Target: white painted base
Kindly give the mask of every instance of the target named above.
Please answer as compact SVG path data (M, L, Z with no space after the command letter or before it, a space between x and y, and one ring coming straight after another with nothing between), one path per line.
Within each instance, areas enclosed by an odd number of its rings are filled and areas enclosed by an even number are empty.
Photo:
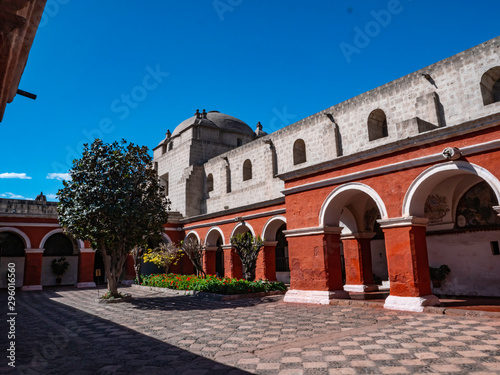
M92 288L96 287L96 284L93 282L80 282L76 284L77 288Z
M342 290L332 291L321 291L299 290L288 290L284 298L284 302L306 303L319 304L329 304L331 299L350 299L348 292Z
M367 285L349 285L345 284L343 289L348 292L361 292L359 293L374 291L378 290L378 289L377 285L373 284Z
M419 297L408 297L392 296L390 295L385 301L384 308L392 310L407 311L419 312L423 312L425 306L435 306L440 304L439 300L435 295L430 295Z
M30 285L28 286L22 286L21 290L24 291L38 291L43 289L42 285Z
M382 281L382 285L378 286L378 290L382 291L383 290L390 290L390 281L386 280L388 281Z

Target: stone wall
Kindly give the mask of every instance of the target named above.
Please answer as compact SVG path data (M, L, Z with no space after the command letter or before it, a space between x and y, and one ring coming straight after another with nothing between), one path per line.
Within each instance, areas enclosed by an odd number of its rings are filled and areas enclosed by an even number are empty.
M36 215L53 216L57 216L57 202L50 202L40 203L33 200L6 199L0 199L0 213L15 214L25 214Z
M221 143L214 141L215 133L210 129L205 129L198 134L190 129L176 137L174 149L168 152L168 161L155 150L155 158L159 163L159 176L170 174L170 195L174 209L186 214L185 201L191 198L189 215L211 213L282 197L283 184L277 176L300 170L345 156L359 154L383 145L394 143L436 129L458 125L499 112L500 102L484 105L481 79L488 70L500 66L500 41L499 37L331 107L317 113L266 136L257 139L231 150L238 135L224 132L220 134ZM305 162L294 163L294 143L300 139L304 141L306 158ZM251 180L243 181L242 176L243 163L247 159L251 161L253 175ZM214 191L207 191L206 179L210 173L213 178ZM203 162L203 168L196 171L190 166ZM183 182L188 179L192 180L187 189ZM189 153L189 161L183 153Z

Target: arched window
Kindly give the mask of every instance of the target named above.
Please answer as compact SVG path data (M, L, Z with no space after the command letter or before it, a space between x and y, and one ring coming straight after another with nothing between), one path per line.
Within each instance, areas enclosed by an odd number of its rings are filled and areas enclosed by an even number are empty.
M252 164L250 160L248 159L244 161L243 168L243 181L249 180L252 179Z
M164 144L162 146L162 154L165 154L167 150L167 146L168 145Z
M242 139L241 138L237 138L237 145L238 147L242 145Z
M480 84L481 92L483 99L483 104L488 105L496 102L500 102L500 65L489 70L483 74Z
M168 145L168 149L170 152L173 148L173 141L171 141Z
M22 257L26 254L24 254L25 245L22 239L17 235L13 233L7 232L0 232L0 257Z
M376 109L370 113L368 120L368 129L369 141L371 141L382 138L388 136L387 121L385 113L380 109Z
M305 143L302 139L298 139L294 142L293 149L293 159L294 165L300 164L306 162L306 152Z
M214 187L213 186L213 175L211 174L209 174L206 180L207 192L209 192L213 191Z
M43 254L45 256L66 256L73 255L74 248L73 244L69 238L65 235L61 233L55 233L49 237L46 241L44 246L45 250Z

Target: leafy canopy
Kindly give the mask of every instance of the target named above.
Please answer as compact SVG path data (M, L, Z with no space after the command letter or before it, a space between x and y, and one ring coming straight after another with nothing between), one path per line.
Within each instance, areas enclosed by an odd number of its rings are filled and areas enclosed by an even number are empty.
M91 145L85 144L82 158L74 161L70 171L71 181L63 181L64 188L58 191L59 204L58 209L60 223L67 231L77 238L90 241L94 247L105 247L108 253L115 251L129 252L138 244L143 243L149 237L163 232L163 224L167 222L169 203L160 186L147 147L137 146L124 140L105 145L102 140L96 139Z

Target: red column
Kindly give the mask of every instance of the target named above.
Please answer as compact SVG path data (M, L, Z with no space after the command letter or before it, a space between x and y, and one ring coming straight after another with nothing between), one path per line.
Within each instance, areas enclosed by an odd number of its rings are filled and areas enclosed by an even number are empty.
M237 254L235 249L230 245L223 246L224 256L224 260L225 276L231 278L235 278L242 279L242 265L241 260Z
M346 277L346 285L344 286L344 290L352 292L362 292L374 290L377 290L377 286L373 284L372 259L370 242L375 233L357 233L352 235L342 238Z
M257 261L256 274L256 280L263 279L263 280L276 281L276 256L275 252L277 241L265 241L264 245L259 253Z
M95 250L90 248L82 248L79 253L78 266L78 275L77 288L81 288L96 287L96 286L93 280L94 274L94 270Z
M42 290L41 282L41 278L43 257L43 249L25 249L25 259L24 280L22 290L25 291Z
M216 273L216 255L217 247L205 247L205 249L203 252L203 268L204 272L208 275L215 275Z
M124 266L122 273L121 280L121 284L129 285L134 283L134 282L136 275L135 276L134 262L133 258L131 254L128 254L125 261Z
M288 241L291 270L291 287L285 297L285 302L300 302L328 304L330 299L341 298L349 298L348 293L343 290L340 249L340 234L341 228L333 227L307 228L296 230L290 230L285 232Z
M386 301L385 308L415 311L423 311L423 306L439 304L439 299L432 295L426 241L426 218L409 217L384 220L378 220L384 232L390 284L390 295Z

